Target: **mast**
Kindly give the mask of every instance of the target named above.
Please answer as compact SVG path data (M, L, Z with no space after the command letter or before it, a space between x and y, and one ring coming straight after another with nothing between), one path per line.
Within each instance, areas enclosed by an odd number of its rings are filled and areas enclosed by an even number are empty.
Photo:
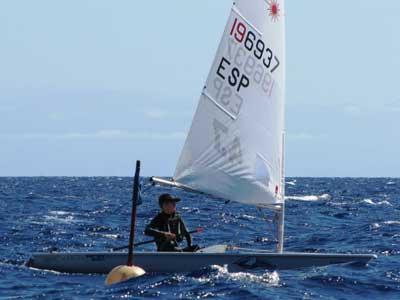
M278 225L278 239L277 250L278 254L283 252L284 244L284 229L285 207L285 174L284 170L285 166L285 133L283 133L282 136L282 151L281 172L281 193L282 201L281 208L277 211Z
M278 213L278 236L277 253L283 253L284 245L284 238L285 204L285 104L286 100L285 95L282 99L282 125L283 129L282 133L281 150L281 192L282 202L280 211ZM286 57L286 47L282 48L283 57ZM285 44L286 35L285 34L285 30L283 30L283 43ZM284 92L286 88L285 84L286 82L284 74L283 86ZM284 67L284 73L286 72L286 64ZM283 22L285 23L285 19Z

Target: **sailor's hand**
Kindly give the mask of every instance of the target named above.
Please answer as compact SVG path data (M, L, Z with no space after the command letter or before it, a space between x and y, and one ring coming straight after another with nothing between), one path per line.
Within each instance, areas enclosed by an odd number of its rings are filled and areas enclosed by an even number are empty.
M169 241L174 240L176 239L176 235L172 233L168 232L167 232L165 233L164 234L165 238Z

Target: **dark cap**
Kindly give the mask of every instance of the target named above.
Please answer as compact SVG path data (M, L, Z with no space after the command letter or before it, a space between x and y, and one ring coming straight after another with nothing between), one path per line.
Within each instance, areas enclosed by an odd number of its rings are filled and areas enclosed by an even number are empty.
M182 199L173 196L167 193L160 195L159 198L159 204L161 208L163 204L163 203L168 202L178 202Z

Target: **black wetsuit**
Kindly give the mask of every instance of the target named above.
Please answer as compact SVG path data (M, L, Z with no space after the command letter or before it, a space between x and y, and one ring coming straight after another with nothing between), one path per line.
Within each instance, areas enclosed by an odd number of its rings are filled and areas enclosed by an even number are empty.
M146 235L154 237L156 242L158 251L183 251L179 247L178 242L181 242L185 237L188 245L188 248L192 248L191 244L192 242L191 235L187 230L185 225L182 219L179 214L175 213L171 215L161 212L146 226L145 233ZM176 235L176 240L167 241L164 234L165 232L169 232Z

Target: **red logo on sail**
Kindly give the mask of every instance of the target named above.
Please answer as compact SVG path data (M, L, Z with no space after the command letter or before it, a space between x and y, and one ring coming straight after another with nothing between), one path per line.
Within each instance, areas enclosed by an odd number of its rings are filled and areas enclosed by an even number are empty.
M269 6L268 11L269 11L269 15L274 22L277 21L280 15L280 9L279 4L277 0L272 0L268 2Z

